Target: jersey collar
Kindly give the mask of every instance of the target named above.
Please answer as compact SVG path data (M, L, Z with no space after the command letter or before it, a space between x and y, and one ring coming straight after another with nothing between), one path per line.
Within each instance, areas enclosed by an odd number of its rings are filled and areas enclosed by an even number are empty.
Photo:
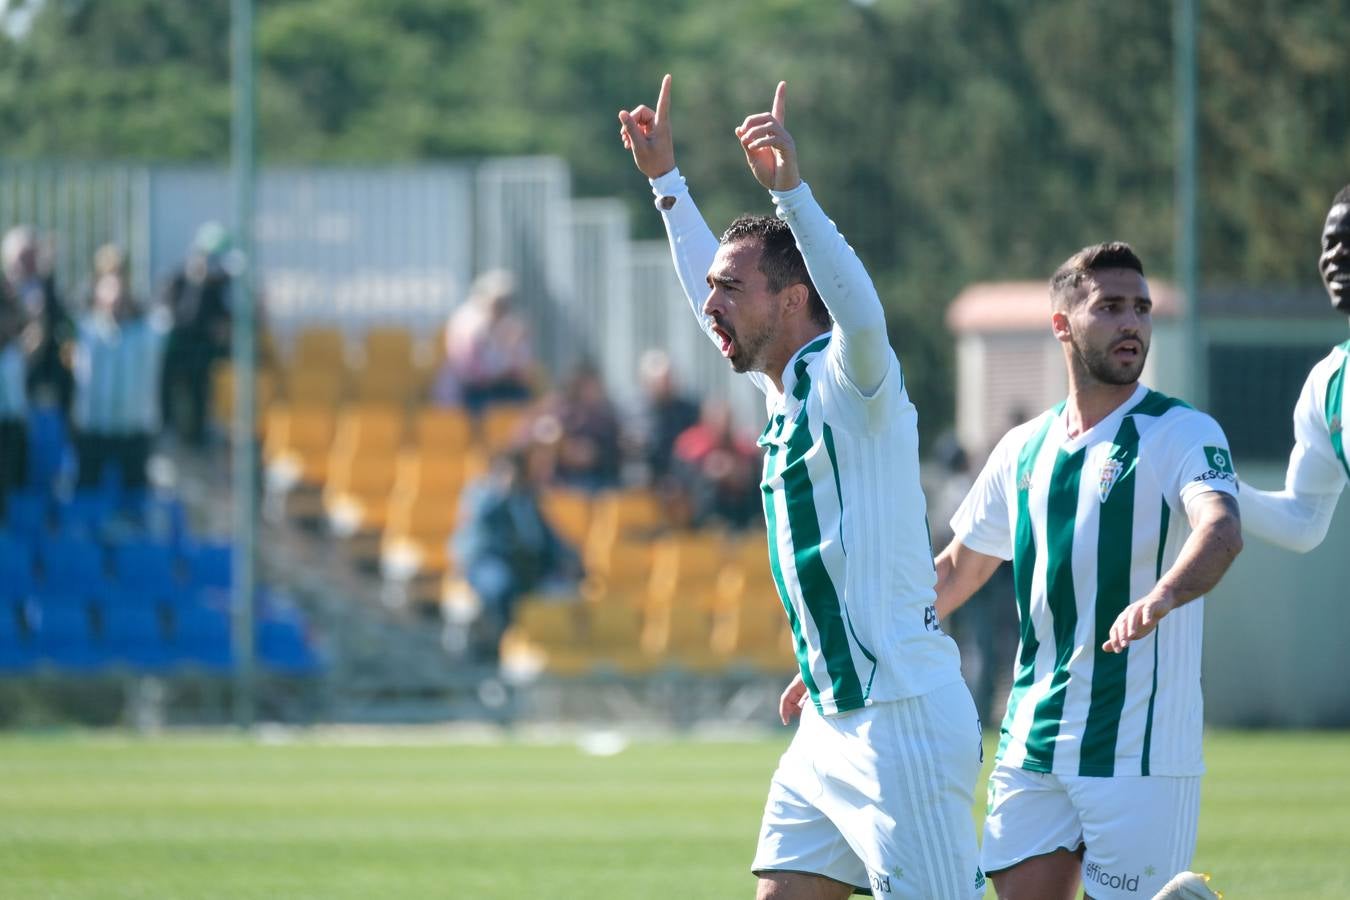
M809 340L793 354L786 365L782 374L783 393L771 403L771 409L786 406L791 403L795 393L812 355L825 349L833 331L825 331ZM794 398L799 401L805 397Z

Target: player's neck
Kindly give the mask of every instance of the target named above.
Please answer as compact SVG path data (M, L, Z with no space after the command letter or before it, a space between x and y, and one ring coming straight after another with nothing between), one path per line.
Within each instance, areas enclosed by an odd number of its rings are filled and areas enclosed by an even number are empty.
M1069 394L1065 409L1065 422L1067 433L1070 438L1076 437L1097 425L1130 399L1138 388L1138 381L1123 385L1109 384L1089 378L1076 377L1071 371Z
M802 348L828 330L813 322L808 322L803 324L797 324L785 331L780 339L775 342L773 350L762 371L772 382L780 393L784 393L784 381L789 363Z

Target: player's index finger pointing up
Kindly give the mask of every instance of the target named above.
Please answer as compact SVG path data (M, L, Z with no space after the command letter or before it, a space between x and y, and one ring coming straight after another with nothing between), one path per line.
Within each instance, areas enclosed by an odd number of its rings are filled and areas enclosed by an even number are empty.
M785 123L786 81L780 81L777 86L772 105L772 116L780 125Z
M655 117L658 122L663 122L668 118L670 101L670 90L672 78L670 74L666 74L663 78L661 85L656 107Z

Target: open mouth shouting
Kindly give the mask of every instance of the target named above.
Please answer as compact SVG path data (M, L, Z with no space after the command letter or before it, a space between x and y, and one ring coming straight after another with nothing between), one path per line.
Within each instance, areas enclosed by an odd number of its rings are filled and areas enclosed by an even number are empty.
M734 331L719 322L715 322L712 326L711 331L717 339L720 351L724 358L731 359L735 354L737 347Z

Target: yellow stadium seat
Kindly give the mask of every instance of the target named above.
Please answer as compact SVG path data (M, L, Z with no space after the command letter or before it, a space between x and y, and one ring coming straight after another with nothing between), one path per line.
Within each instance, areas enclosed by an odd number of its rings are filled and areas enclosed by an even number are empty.
M653 493L647 490L631 489L605 492L596 498L593 515L594 523L591 539L601 543L640 537L650 537L664 526L665 522L660 499Z
M418 398L420 386L415 372L387 368L363 368L354 373L350 393L355 402L365 404L379 404L398 407L407 407Z
M324 489L323 502L330 528L335 535L346 537L362 533L382 530L387 520L388 507L397 469L395 457L387 453L335 453L330 458L327 481Z
M288 405L274 404L267 413L267 425L263 453L269 481L281 488L287 488L296 484L322 485L325 480L329 455L335 428L334 416L331 410L317 407L298 408Z
M211 403L210 410L212 421L225 433L231 433L235 406L235 380L233 365L225 360L213 366L211 377ZM276 374L269 369L259 368L255 373L255 404L257 431L261 436L265 428L267 408L277 399L278 388Z
M530 406L523 404L496 404L487 407L478 417L478 444L489 455L508 450L521 439L531 411Z
M719 615L712 637L712 649L730 668L742 668L766 673L790 675L794 671L795 661L790 628L781 604L775 609L765 604L753 602L727 609Z
M405 418L402 410L394 407L377 405L361 405L347 408L339 415L334 443L334 453L361 456L376 454L392 458L396 455L403 440L405 428Z
M441 578L450 566L447 544L455 528L458 515L457 502L448 498L415 494L395 496L390 505L380 549L381 568L387 578L404 581L417 577Z
M398 365L402 363L412 364L417 353L414 337L408 329L392 327L370 329L362 337L362 361L365 368Z
M651 596L653 602L682 606L698 606L709 610L718 604L720 581L730 561L726 551L728 540L723 532L712 530L672 532L660 539L654 560Z
M345 371L347 367L346 338L338 328L314 326L303 329L295 335L290 354L288 369L293 372L300 371Z
M466 457L440 452L428 452L416 447L405 451L399 456L395 484L392 492L401 497L420 496L435 497L445 501L456 502L469 478Z
M286 374L284 388L287 402L293 406L307 406L333 408L342 403L347 396L348 386L345 372L313 369L305 370L293 370Z
M653 659L642 651L642 616L635 607L620 605L586 606L587 632L587 646L596 667L603 669L612 668L623 672L632 673L650 670L654 665Z
M444 408L428 407L417 412L414 426L416 447L426 452L449 454L461 453L470 447L474 440L472 419L466 411L458 408Z
M583 560L587 573L586 593L588 600L605 605L613 603L641 606L646 603L651 585L654 549L649 541L635 540L614 542L604 547L602 554L592 547L592 552Z
M698 672L716 671L722 667L724 659L714 651L712 640L713 616L704 608L680 605L657 604L650 607L643 635L643 649L657 664L682 668Z
M542 674L569 676L582 674L592 666L592 654L587 646L582 614L577 604L549 599L542 600L525 597L517 603L512 624L503 636L501 646L502 670L518 681Z
M584 546L590 529L592 500L591 495L583 491L555 487L544 490L539 498L545 517L552 527L566 540L580 551Z

